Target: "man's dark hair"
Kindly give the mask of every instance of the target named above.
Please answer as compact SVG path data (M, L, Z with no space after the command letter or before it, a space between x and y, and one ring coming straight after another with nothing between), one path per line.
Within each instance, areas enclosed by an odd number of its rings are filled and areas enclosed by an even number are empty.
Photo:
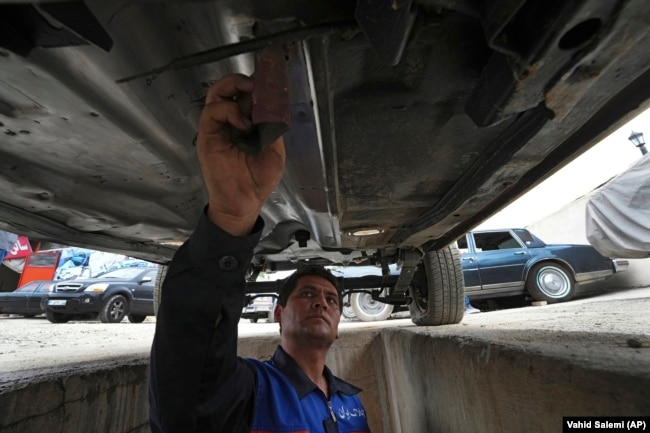
M296 288L298 279L303 276L311 275L321 277L333 284L337 291L339 300L339 309L341 312L343 307L342 296L342 289L338 279L327 269L320 265L301 265L297 270L284 280L278 291L278 304L284 307L285 306L290 295Z

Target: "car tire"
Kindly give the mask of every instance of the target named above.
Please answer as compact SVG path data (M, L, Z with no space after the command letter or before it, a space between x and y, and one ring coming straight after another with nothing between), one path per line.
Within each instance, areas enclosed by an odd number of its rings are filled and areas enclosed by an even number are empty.
M161 300L162 284L166 276L169 266L167 265L160 265L157 272L154 285L154 292L153 296L154 306L154 315L157 316L158 310Z
M409 309L412 321L419 326L434 326L459 323L462 319L464 314L464 282L459 252L456 246L449 246L439 251L431 251L426 253L417 268L412 281L410 289L411 300L409 304Z
M362 321L366 322L386 320L393 312L394 306L390 304L386 304L373 299L370 293L362 292L358 292L350 294L350 302L351 308L357 318Z
M128 303L126 298L122 295L114 295L108 299L108 301L104 304L99 313L99 318L102 323L118 323L122 321L127 314L128 308Z
M572 299L575 293L575 285L572 273L567 267L558 263L549 262L545 262L534 265L528 275L526 288L531 297L538 301L546 301L548 304L568 301Z
M251 323L256 323L258 322L258 318L256 317L252 318L249 319Z
M342 311L341 313L343 317L349 320L353 320L357 318L351 306L350 301L349 295L346 295L343 299L343 304Z
M45 310L45 314L47 319L52 323L67 323L70 319L71 321L71 316L62 313L58 313L51 310Z
M127 317L130 323L141 323L145 320L147 316L145 315L132 314L128 314Z

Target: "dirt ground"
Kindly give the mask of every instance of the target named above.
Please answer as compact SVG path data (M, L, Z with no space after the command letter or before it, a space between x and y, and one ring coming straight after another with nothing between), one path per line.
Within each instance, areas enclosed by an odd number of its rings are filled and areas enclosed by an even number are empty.
M104 324L97 321L73 321L63 324L52 324L43 317L30 318L0 316L0 386L17 380L47 375L49 371L77 370L92 362L118 363L130 359L141 359L149 354L155 327L155 318L149 318L141 324L132 324L127 321L117 324ZM650 287L619 291L562 304L533 307L533 306L466 315L460 325L454 325L454 332L501 330L518 330L605 333L626 336L621 343L642 350L650 347ZM379 322L368 323L353 321L341 322L341 332L344 337L345 329L408 326L414 326L409 318L400 318ZM240 336L257 335L278 335L278 325L271 323L250 323L245 319L240 324ZM541 335L540 332L531 332L531 337ZM437 328L425 328L433 333Z

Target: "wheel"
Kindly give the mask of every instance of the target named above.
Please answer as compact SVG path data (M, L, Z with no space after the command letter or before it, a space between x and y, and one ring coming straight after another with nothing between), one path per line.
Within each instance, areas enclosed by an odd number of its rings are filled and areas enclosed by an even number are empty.
M168 265L160 265L157 272L154 285L154 315L157 315L159 306L161 301L161 292L162 284L166 276L168 269Z
M23 317L26 318L32 318L36 316L35 314L23 314Z
M256 317L252 318L249 319L251 323L256 323L258 322L258 318Z
M350 299L349 295L346 295L343 299L342 316L349 320L353 320L357 318L350 304Z
M430 251L425 254L413 277L410 288L411 300L409 307L412 321L417 325L422 326L453 324L459 323L462 319L464 314L464 282L460 258L456 245L446 247L439 251Z
M529 273L527 280L526 288L528 292L535 300L542 301L549 303L554 303L568 301L572 299L575 293L575 286L572 274L565 266L558 263L552 263L548 262L536 264Z
M128 314L127 317L130 323L141 323L146 319L146 315L130 314Z
M370 293L360 292L358 293L351 293L350 300L351 308L358 319L365 322L386 320L392 312L394 307L390 304L386 304L373 299Z
M106 323L117 323L121 322L124 318L127 312L127 307L128 307L126 298L122 295L114 295L108 299L100 311L99 316L101 322Z
M68 322L71 318L71 316L62 313L58 313L51 310L45 310L45 314L47 319L52 323L64 323Z

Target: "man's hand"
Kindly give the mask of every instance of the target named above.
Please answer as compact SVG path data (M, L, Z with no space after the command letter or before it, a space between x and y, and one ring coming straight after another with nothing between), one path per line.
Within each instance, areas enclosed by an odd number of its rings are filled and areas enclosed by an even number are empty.
M234 236L243 236L250 232L265 202L282 178L285 161L285 151L283 138L277 140L257 155L249 155L239 150L233 143L233 135L248 130L252 125L250 118L250 104L241 103L249 99L253 88L253 82L248 76L232 74L224 77L212 86L208 92L205 106L200 119L197 143L197 150L203 177L209 196L208 216L212 222Z

